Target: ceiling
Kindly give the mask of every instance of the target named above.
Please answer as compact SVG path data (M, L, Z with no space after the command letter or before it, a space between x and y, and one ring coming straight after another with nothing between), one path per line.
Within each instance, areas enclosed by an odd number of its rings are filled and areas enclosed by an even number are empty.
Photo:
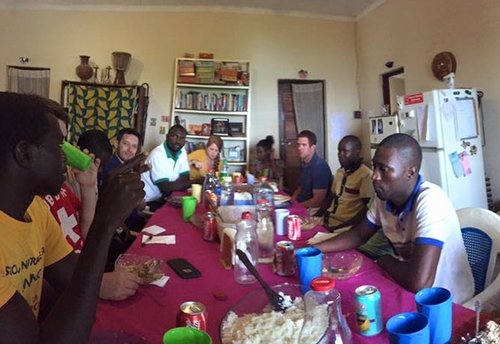
M65 7L94 8L125 7L139 10L154 7L160 7L187 10L196 10L201 8L225 11L237 11L304 16L327 17L353 20L367 13L385 1L386 0L0 0L0 7L29 8L67 8Z

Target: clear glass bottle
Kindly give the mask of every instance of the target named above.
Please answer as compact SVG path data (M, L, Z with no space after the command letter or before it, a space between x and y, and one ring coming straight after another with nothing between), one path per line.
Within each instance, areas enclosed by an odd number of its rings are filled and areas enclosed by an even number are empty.
M220 204L221 206L234 205L234 190L233 186L231 182L223 182L221 188L221 193Z
M250 212L243 212L241 220L237 225L237 230L235 238L235 252L237 248L245 253L252 264L256 265L258 258L259 251L256 232L256 225ZM256 279L241 261L237 255L235 255L234 274L235 281L240 284L248 284L256 282Z
M253 196L255 205L256 205L260 204L259 201L261 199L267 200L266 201L270 209L271 212L274 206L273 202L274 192L274 190L269 184L266 177L260 177L258 183L256 183L253 192Z
M352 344L352 335L341 309L341 297L338 291L334 288L335 284L332 277L322 276L311 280L311 289L304 295L305 313L304 322L299 339L299 343L304 344Z
M257 221L257 226L256 230L258 241L259 250L259 254L258 263L272 263L273 259L274 239L274 228L273 223L271 219L269 207L265 199L260 199L256 207Z

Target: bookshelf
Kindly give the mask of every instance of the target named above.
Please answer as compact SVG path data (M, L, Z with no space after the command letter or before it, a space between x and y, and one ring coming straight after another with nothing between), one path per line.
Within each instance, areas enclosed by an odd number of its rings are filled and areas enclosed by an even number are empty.
M223 155L232 171L240 171L248 167L249 159L250 107L250 63L246 61L208 59L187 58L177 58L175 62L174 85L173 89L171 125L178 122L187 129L188 152L205 143L211 134L218 135L224 140L224 146Z

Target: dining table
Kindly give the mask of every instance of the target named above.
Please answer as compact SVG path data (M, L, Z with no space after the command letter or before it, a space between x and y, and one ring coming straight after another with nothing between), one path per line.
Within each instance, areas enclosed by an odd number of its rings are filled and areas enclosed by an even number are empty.
M213 343L220 343L220 326L225 314L248 293L262 287L257 283L243 285L235 282L232 269L226 269L221 262L221 253L219 241L211 242L203 240L203 230L192 222L183 221L181 208L166 203L152 215L145 228L156 225L166 229L164 234L175 235L175 244L153 244L141 245L141 233L126 253L153 257L164 261L176 258L184 258L201 272L201 277L189 279L179 278L169 266L165 264L164 271L170 280L162 287L147 285L141 286L134 295L123 301L109 301L101 300L98 304L93 332L95 338L107 333L126 333L135 338L141 338L142 343L162 343L163 334L170 329L176 327L176 318L181 304L190 301L199 302L206 306L207 322L206 332L211 336ZM364 257L361 267L356 274L349 278L335 281L335 287L341 295L341 306L353 335L353 343L389 343L388 335L385 329L379 334L372 336L364 336L357 331L355 311L355 289L362 285L373 285L380 291L382 302L382 318L384 324L395 314L408 311L416 311L415 294L398 285L389 275L368 257ZM475 312L454 303L452 312L453 330L453 343L461 343L460 338L467 330L474 328ZM274 274L272 264L259 264L257 268L264 280L273 285L287 283L298 284L298 275L285 277ZM295 248L307 245L307 240L320 231L327 231L321 225L308 230L303 230L300 239L293 241ZM291 214L295 214L303 217L307 215L307 210L297 203L291 202L289 209ZM195 216L200 220L206 211L202 204L198 204ZM275 236L275 241L288 240L287 236Z

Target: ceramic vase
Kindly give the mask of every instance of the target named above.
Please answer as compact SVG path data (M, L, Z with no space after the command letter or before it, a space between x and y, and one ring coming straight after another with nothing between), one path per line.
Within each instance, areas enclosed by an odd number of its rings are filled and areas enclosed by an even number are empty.
M93 70L92 66L89 65L89 60L90 56L85 55L81 55L80 58L80 63L76 68L76 73L78 77L79 77L81 81L85 81L89 80L92 76L93 74Z

